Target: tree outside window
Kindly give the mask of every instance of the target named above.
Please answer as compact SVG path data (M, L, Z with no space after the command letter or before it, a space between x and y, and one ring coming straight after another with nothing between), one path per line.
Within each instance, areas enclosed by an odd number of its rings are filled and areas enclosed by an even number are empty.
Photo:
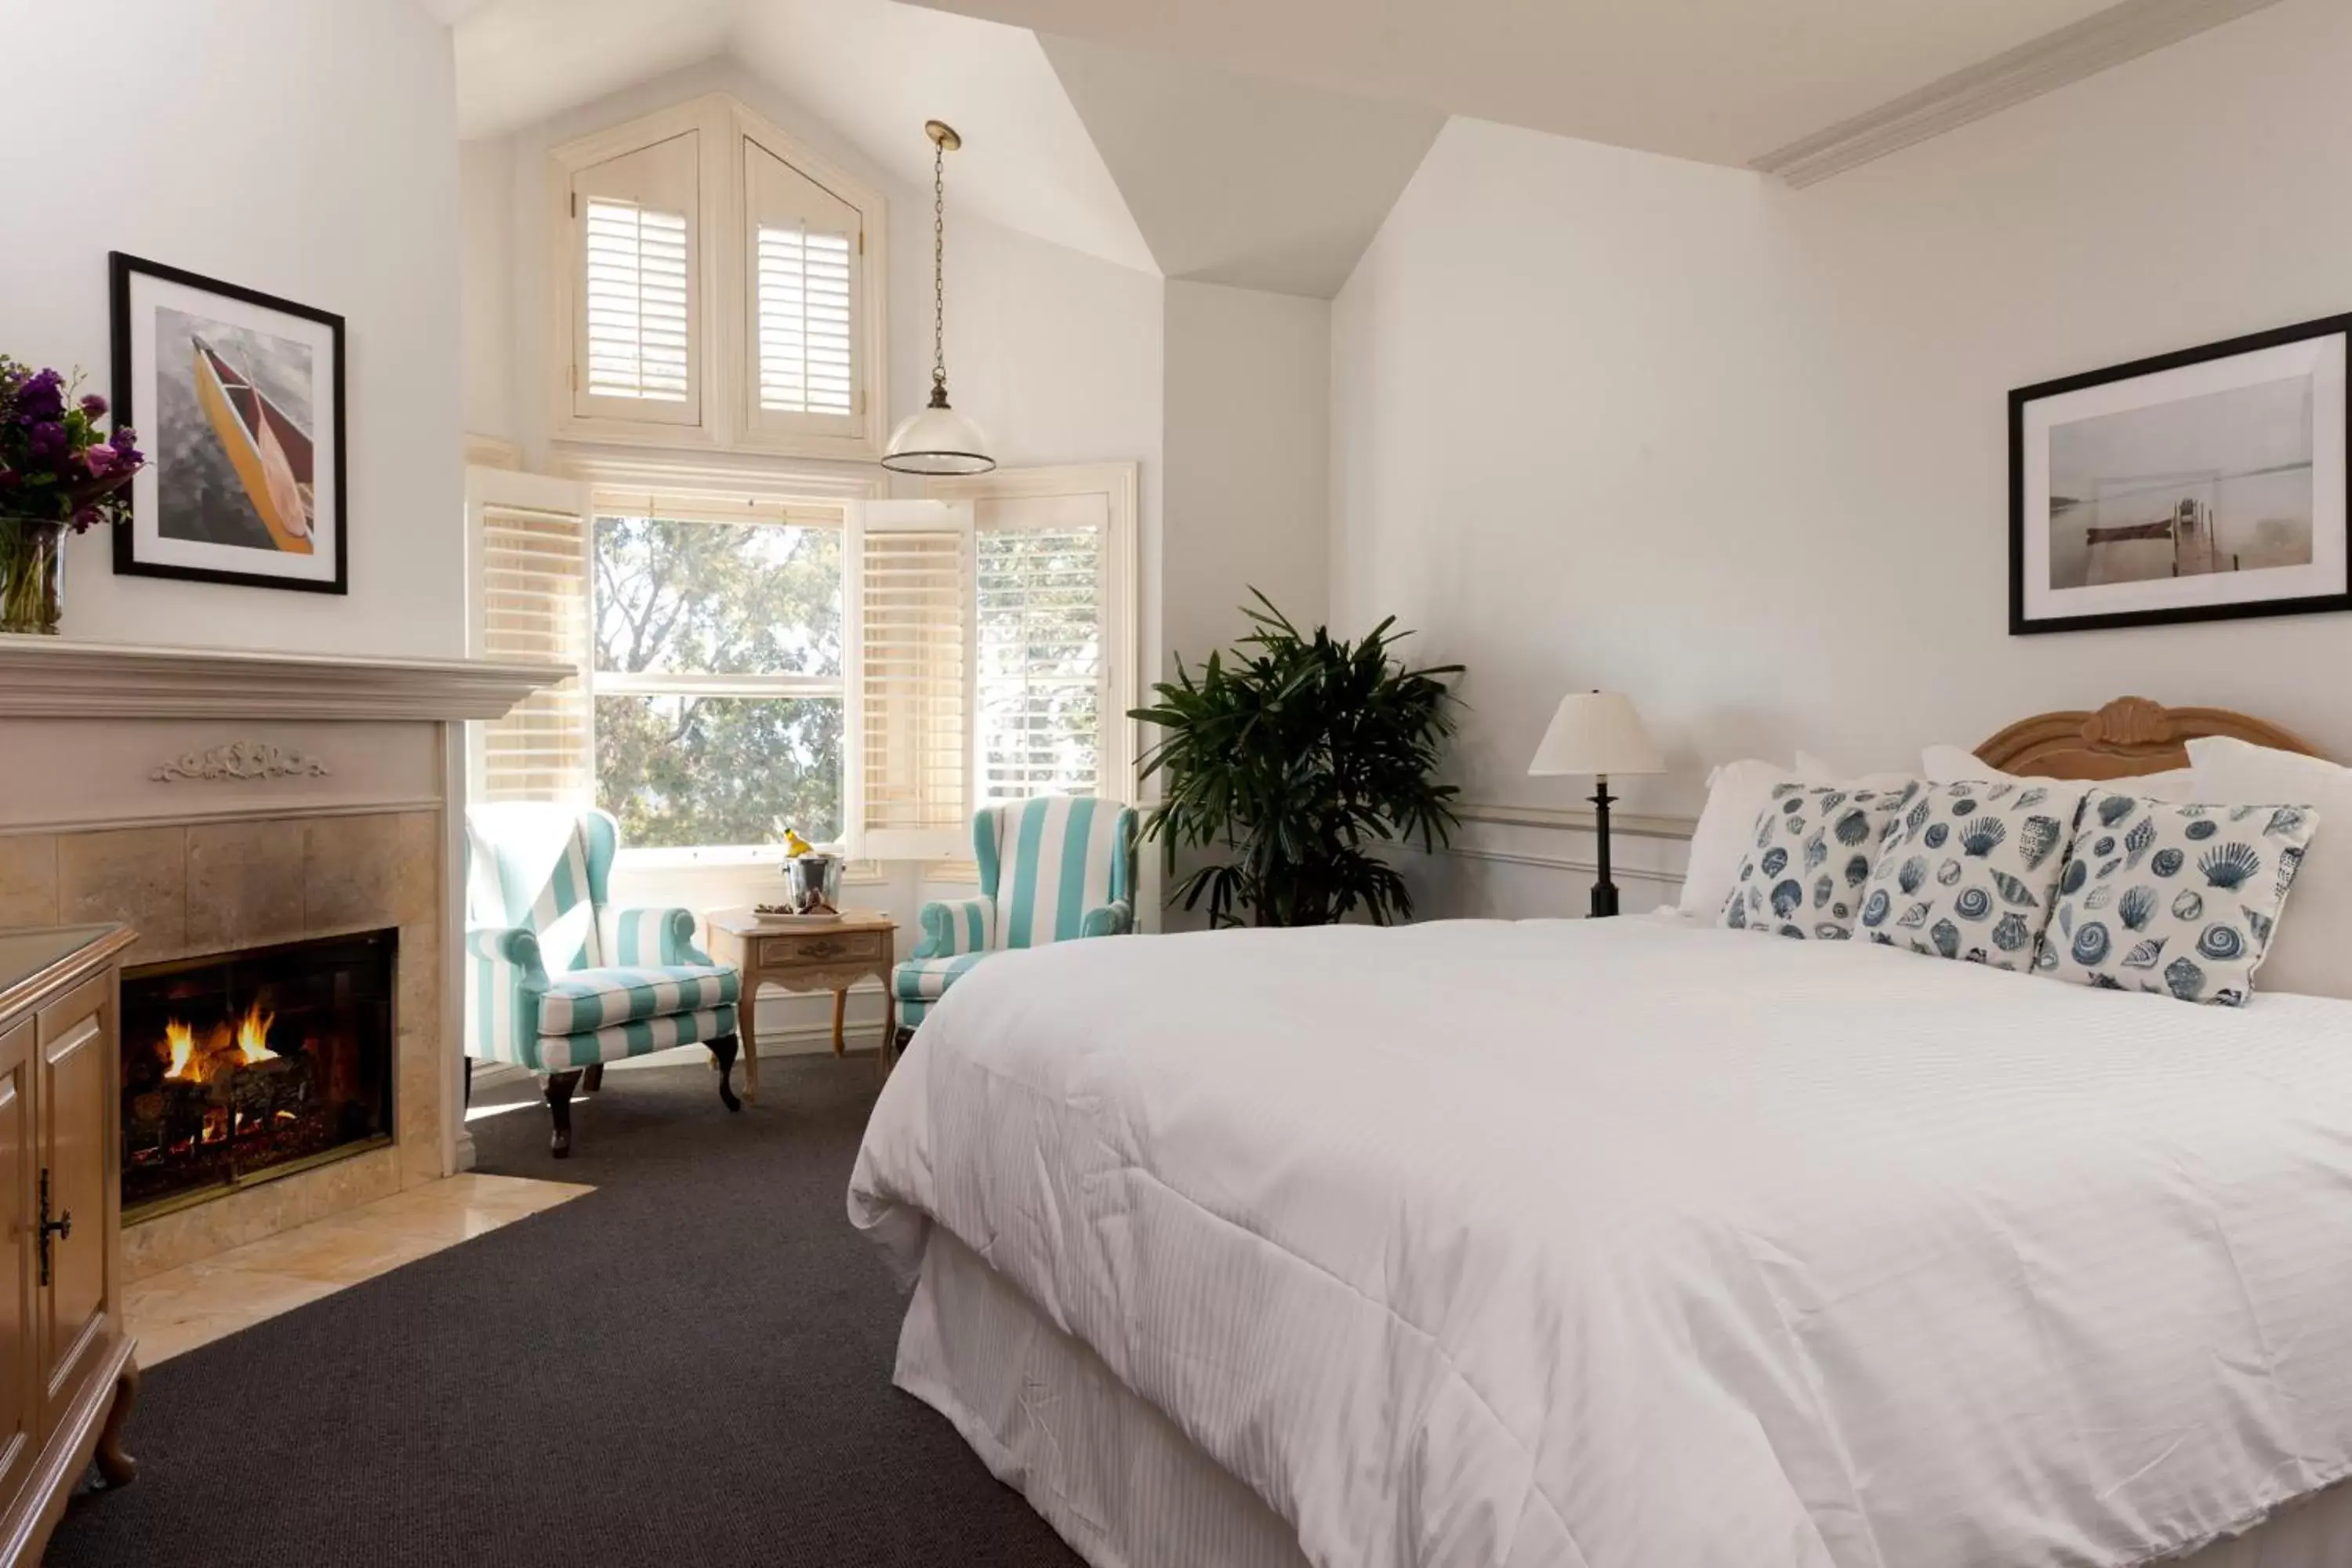
M839 529L791 523L603 514L595 531L595 742L599 802L620 820L623 844L634 847L729 847L772 844L788 825L815 842L840 836L844 746L843 537Z

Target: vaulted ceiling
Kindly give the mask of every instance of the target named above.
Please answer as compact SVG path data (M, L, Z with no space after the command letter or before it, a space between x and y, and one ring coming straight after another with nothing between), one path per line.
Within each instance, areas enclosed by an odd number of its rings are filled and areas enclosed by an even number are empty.
M907 184L929 184L925 118L947 119L967 138L950 173L953 205L994 222L1124 264L1181 277L1327 298L1337 291L1449 114L1458 113L1722 164L1766 163L1844 125L1996 73L2034 91L2272 2L2264 0L419 0L455 28L462 134L496 135L692 62L727 55L776 87ZM1975 90L1979 113L2029 94ZM1927 134L1958 120L1916 112Z

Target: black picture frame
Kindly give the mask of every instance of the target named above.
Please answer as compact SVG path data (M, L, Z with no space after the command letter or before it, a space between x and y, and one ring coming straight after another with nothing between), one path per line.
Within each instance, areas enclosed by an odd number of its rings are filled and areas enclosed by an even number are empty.
M346 424L345 321L343 316L260 291L118 251L109 255L111 335L111 408L117 423L134 426L152 465L162 457L151 443L160 436L143 422L134 368L133 341L134 279L148 278L316 324L327 331L330 360L325 383L331 406L311 423L330 436L324 470L331 476L332 504L326 517L312 520L313 535L332 542L332 577L296 577L262 571L202 566L142 558L139 550L138 490L134 489L134 520L114 529L114 571L119 574L346 595L350 590ZM247 552L265 560L269 552L257 549Z
M2028 574L2036 565L2028 559L2027 410L2035 403L2093 388L2332 336L2345 338L2347 360L2352 362L2352 312L2279 328L2015 389L2008 396L2010 520L2009 629L2011 636L2134 627L2352 610L2352 575L2341 591L2295 596L2035 618L2027 616ZM2341 530L2352 522L2352 460L2345 465L2345 509L2336 525ZM2352 398L2347 398L2342 437L2347 455L2352 457ZM2347 559L2352 559L2352 539L2347 539Z

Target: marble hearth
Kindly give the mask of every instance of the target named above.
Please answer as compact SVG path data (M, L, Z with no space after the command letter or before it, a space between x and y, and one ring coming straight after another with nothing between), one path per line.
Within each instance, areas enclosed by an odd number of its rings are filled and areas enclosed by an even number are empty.
M0 636L0 926L121 920L140 933L128 962L140 964L370 931L398 931L393 1142L349 1158L258 1182L128 1226L123 1241L127 1271L134 1280L439 1177L471 1163L458 1107L457 838L452 828L463 802L463 721L494 717L562 672L543 667L453 661L337 659L211 650L138 648Z

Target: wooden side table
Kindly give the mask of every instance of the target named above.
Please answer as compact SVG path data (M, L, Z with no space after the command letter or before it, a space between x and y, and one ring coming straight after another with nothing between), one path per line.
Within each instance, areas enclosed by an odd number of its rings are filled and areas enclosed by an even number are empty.
M740 971L740 1029L745 1099L758 1100L760 1080L754 1022L758 989L764 984L790 992L834 992L833 1050L837 1057L845 1052L844 1027L847 988L870 975L881 980L885 1002L880 1058L887 1068L895 1037L896 1016L890 973L895 959L895 924L886 913L847 910L840 921L820 925L779 923L745 910L715 911L707 918L713 957Z

